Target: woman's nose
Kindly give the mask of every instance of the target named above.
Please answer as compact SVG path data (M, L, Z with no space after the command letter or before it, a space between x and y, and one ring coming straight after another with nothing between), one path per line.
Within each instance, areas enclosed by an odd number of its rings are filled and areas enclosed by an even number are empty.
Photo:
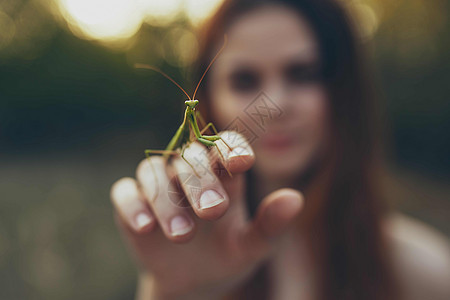
M281 78L273 78L267 84L265 91L272 102L279 107L284 111L288 110L289 108L289 103L293 102L289 100L289 91L288 87L283 81Z

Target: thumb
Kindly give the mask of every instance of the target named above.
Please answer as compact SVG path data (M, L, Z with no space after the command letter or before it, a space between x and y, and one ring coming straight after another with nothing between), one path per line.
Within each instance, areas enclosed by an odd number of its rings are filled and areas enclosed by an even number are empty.
M266 256L279 238L284 233L288 231L289 226L295 218L302 211L304 201L301 193L293 189L284 188L273 192L263 199L258 208L254 220L247 225L241 236L241 241L246 253L251 257L260 258Z

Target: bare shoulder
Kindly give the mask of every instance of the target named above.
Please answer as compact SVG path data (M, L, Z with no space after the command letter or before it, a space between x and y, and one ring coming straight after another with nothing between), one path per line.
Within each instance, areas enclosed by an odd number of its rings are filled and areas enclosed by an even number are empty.
M399 213L395 213L386 218L384 224L384 229L391 244L392 254L395 269L408 299L450 299L450 243L448 238L437 230L423 222Z

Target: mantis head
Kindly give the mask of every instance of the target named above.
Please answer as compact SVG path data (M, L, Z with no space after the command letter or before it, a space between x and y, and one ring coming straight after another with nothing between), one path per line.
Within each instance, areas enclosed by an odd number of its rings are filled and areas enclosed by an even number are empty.
M197 100L188 100L186 101L185 102L186 106L191 107L189 108L194 109L197 105L200 102Z

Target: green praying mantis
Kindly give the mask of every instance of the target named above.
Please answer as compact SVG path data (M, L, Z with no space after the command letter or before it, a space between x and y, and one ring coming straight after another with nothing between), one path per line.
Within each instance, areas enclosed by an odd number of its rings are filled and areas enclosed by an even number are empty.
M145 152L146 157L151 164L150 158L152 154L162 154L165 160L174 155L180 154L183 160L190 166L197 177L200 177L191 163L184 156L185 150L195 139L209 149L215 146L223 162L225 162L223 155L219 148L215 142L220 140L225 144L228 149L232 150L230 146L219 136L216 128L212 122L208 123L202 130L200 130L197 119L203 121L202 117L196 109L199 103L195 98L196 93L204 77L214 62L226 46L227 42L227 37L225 34L223 45L208 66L199 81L194 92L192 97L190 97L183 88L168 75L155 67L143 64L136 64L134 67L144 69L149 69L159 73L168 79L178 87L188 98L185 102L186 107L184 114L184 118L180 126L168 144L165 150L160 150L146 149ZM215 135L205 135L204 132L211 127ZM229 176L233 176L232 175L223 163L224 166ZM155 173L155 179L156 177L156 173L152 164L152 168Z

